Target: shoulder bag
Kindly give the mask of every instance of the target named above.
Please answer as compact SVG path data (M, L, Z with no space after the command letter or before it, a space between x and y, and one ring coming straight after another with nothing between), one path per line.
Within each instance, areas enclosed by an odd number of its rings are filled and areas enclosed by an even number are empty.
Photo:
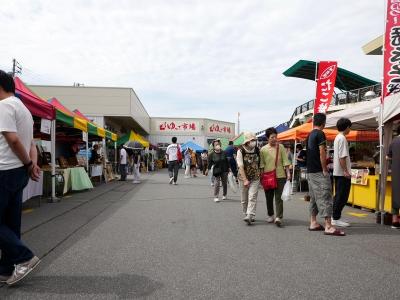
M280 149L279 144L277 146L275 162L275 169L271 171L267 172L263 172L261 175L261 183L265 191L266 190L271 190L276 189L278 185L277 182L277 178L276 173L278 157Z

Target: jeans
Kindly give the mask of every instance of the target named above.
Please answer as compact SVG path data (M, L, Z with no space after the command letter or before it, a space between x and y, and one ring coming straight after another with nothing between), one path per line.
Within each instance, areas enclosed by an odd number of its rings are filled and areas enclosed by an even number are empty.
M336 176L334 177L335 181L335 192L333 204L333 214L332 216L334 220L338 220L341 218L341 214L344 207L348 201L349 196L351 187L351 180L352 179L341 176Z
M174 182L176 183L178 178L179 166L179 162L177 161L169 161L168 164L169 177L172 178L172 177L174 178Z
M274 198L276 199L275 200L276 217L282 219L283 217L283 201L281 198L284 187L286 183L286 178L277 178L277 182L278 186L276 189L270 190L263 190L265 191L267 210L268 216L273 216L274 214Z
M4 171L0 171L0 248L1 252L0 267L0 275L11 275L14 269L14 264L18 264L30 260L34 256L30 249L25 246L21 240L21 224L22 202L22 196L24 187L27 185L29 178L25 167L13 169Z
M126 164L120 164L120 169L121 181L125 181L127 176L127 168Z

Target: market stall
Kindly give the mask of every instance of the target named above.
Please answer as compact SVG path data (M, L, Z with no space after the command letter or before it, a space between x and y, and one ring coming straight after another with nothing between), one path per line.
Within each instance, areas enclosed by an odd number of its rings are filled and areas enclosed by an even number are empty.
M295 143L294 149L296 149L296 144L306 140L313 127L312 123L306 123L302 125L291 129L281 133L279 133L277 137L279 141L291 141ZM358 131L352 130L346 137L349 142L375 142L379 140L379 133L376 131ZM306 169L302 168L297 172L299 172L298 176L295 176L295 168L293 168L293 178L295 179L293 183L293 189L296 189L297 183L301 188L301 182L306 180ZM323 129L327 140L333 142L338 133L338 131L334 129ZM355 165L354 167L358 167L363 169L368 168L375 168L373 161L371 165L360 164L359 166ZM294 160L294 165L296 165L296 156Z
M66 108L55 98L51 99L47 102L28 89L20 79L14 77L16 88L16 96L20 98L30 111L34 119L34 135L37 142L38 151L40 155L40 164L44 163L42 177L39 183L29 183L24 192L25 200L32 196L40 195L40 187L43 191L51 190L51 198L56 200L56 178L61 178L56 174L62 174L66 177L71 179L71 185L68 180L65 185L65 189L78 190L88 189L93 187L85 172L86 176L83 174L84 168L78 168L72 171L64 169L80 166L76 158L72 159L66 159L61 155L58 159L58 164L56 167L56 140L64 142L69 145L73 145L84 138L82 132L95 134L95 136L103 138L107 137L114 140L117 139L116 135L96 126L77 116ZM47 147L43 147L44 141L49 141ZM44 183L50 183L51 188L44 186Z

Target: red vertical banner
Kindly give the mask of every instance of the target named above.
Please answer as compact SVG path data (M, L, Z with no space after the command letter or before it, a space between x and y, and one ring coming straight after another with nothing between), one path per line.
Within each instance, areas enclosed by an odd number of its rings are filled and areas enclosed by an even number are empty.
M381 101L383 102L385 97L393 93L400 91L400 21L400 5L399 0L387 0L387 8L386 23L384 45L384 68L383 81L382 94Z
M326 113L331 102L334 90L337 72L337 62L331 61L322 61L318 63L318 74L316 80L317 80L316 97L314 104L314 114L319 113Z

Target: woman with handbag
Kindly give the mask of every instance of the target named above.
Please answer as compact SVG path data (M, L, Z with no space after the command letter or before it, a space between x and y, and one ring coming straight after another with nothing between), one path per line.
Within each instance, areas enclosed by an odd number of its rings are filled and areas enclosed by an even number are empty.
M266 136L268 140L268 144L263 147L260 151L260 159L261 157L260 167L262 171L261 180L265 193L268 216L266 221L269 223L275 223L278 227L282 226L283 210L283 201L281 198L284 186L287 180L291 180L291 175L289 167L290 165L284 146L279 144L277 140L277 131L274 127L266 129ZM274 197L275 201L276 218L274 218Z
M208 158L208 169L205 175L208 175L208 171L212 168L213 176L215 177L214 194L214 202L220 202L219 196L220 184L222 180L223 194L222 200L226 200L227 190L227 182L228 178L229 166L228 160L225 153L221 147L221 143L218 139L213 142L213 150L210 154Z

